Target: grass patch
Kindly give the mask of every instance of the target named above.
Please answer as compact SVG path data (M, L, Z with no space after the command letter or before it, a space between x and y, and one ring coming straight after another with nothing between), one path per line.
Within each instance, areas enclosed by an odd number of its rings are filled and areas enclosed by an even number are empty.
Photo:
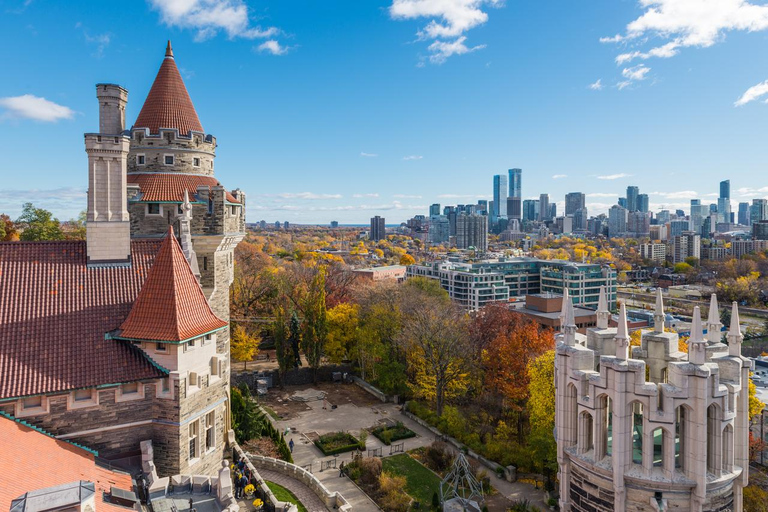
M434 473L407 454L400 454L382 459L383 470L397 475L404 476L407 482L406 490L416 501L420 502L422 508L428 508L432 501L433 493L437 492L439 496L440 482L440 478Z
M389 427L385 426L376 427L371 433L386 445L390 445L394 442L405 439L415 437L416 433L404 426L400 421L394 426Z
M315 445L327 456L351 451L359 449L361 445L360 441L352 435L346 432L334 432L320 436L318 440L315 441Z
M282 419L278 414L278 413L268 406L261 404L261 406L273 419L278 420L282 420Z
M291 491L280 485L269 481L265 481L267 485L272 492L275 496L278 501L285 502L290 502L296 504L299 512L308 512L306 508Z

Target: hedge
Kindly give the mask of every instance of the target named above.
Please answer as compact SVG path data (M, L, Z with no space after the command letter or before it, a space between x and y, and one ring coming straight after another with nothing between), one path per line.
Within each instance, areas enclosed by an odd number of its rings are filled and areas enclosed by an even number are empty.
M323 454L327 456L351 451L361 449L361 444L359 440L350 434L345 432L335 432L322 435L314 443Z
M399 421L395 427L386 427L384 426L378 427L372 431L372 434L386 445L391 445L392 442L415 437L416 433L406 427Z

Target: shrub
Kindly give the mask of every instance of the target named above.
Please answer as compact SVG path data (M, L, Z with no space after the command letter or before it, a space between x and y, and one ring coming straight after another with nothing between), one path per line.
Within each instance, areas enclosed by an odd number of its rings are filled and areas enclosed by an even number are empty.
M406 482L406 478L402 476L397 476L387 473L382 473L379 480L380 498L377 502L384 512L407 512L409 508L411 499L409 495L405 492Z
M357 463L360 469L360 474L359 481L361 485L368 487L372 487L374 491L378 489L378 486L382 472L382 462L380 458L376 457L372 457L364 459Z
M356 450L361 448L361 444L359 440L350 434L345 432L335 432L322 435L315 442L315 444L325 456Z
M400 421L395 426L391 427L384 426L378 427L372 431L373 435L383 442L385 445L389 445L393 442L409 438L416 437L416 433L404 426Z
M437 473L440 474L447 470L453 462L453 455L444 442L439 441L435 441L426 449L425 458L426 465L431 469Z
M440 506L440 499L437 493L438 492L433 492L432 499L432 503L431 503L433 511L439 511L441 507Z
M768 512L768 492L755 485L749 485L743 489L743 498L744 510L750 512Z

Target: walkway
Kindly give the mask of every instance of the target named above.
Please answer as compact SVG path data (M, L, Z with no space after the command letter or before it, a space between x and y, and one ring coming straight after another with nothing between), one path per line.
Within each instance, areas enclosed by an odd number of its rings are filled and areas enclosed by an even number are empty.
M329 510L316 494L308 487L298 480L278 472L257 467L257 471L263 480L275 483L289 490L293 493L309 512L327 512Z

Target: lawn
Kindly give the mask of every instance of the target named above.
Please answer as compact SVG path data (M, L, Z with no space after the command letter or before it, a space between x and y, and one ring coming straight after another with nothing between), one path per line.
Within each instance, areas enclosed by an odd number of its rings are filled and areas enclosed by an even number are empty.
M440 483L440 479L437 475L407 454L400 454L382 459L383 470L407 478L406 490L416 501L420 502L422 508L429 508L432 502L433 493L437 492L439 496Z
M265 482L269 488L276 497L278 501L285 502L290 502L296 504L298 508L298 512L308 512L306 508L297 498L291 491L273 482L267 481Z

